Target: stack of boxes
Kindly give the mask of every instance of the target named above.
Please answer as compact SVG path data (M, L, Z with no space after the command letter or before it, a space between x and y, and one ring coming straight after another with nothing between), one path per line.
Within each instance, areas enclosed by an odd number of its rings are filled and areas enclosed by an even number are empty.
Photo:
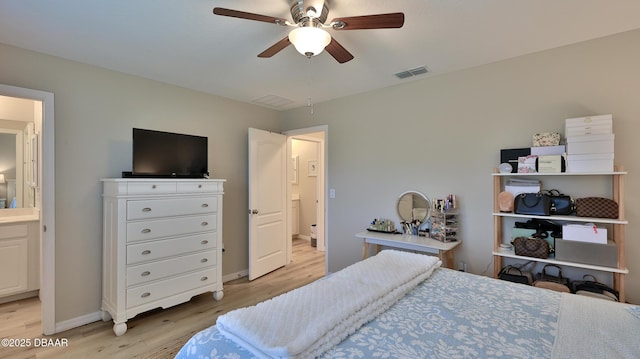
M566 119L565 124L566 149L567 153L567 172L576 172L580 173L591 172L613 172L614 168L614 135L612 131L612 115L605 115Z

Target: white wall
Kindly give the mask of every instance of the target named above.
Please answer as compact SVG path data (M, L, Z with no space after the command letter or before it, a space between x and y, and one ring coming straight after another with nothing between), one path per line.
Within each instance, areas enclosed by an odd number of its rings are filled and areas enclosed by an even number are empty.
M226 251L223 257L223 275L243 271L248 267L247 248L247 128L252 127L273 131L279 131L278 113L271 110L165 84L36 53L1 44L0 83L51 92L55 95L56 238L56 322L64 321L98 311L101 304L102 222L101 177L121 177L121 171L131 171L131 127L137 127L209 136L209 164L212 177L228 179L225 185L223 236Z
M637 98L640 79L640 30L626 33L516 58L449 74L433 74L419 81L315 105L313 116L304 107L283 113L284 129L291 129L328 124L328 187L336 190L336 199L329 199L327 247L329 271L333 272L361 259L361 242L353 236L376 217L397 218L394 205L400 193L414 188L432 197L455 193L460 203L463 244L455 251L456 259L466 261L470 272L492 275L492 169L499 164L499 149L530 146L532 133L551 131L563 132L565 118L613 113L614 121L616 163L623 164L630 174L626 178L627 258L630 273L627 277L627 299L634 303L640 303L640 243L640 163L637 156L640 146L637 136L640 130L640 109ZM588 194L589 189L570 182L561 189L570 194Z

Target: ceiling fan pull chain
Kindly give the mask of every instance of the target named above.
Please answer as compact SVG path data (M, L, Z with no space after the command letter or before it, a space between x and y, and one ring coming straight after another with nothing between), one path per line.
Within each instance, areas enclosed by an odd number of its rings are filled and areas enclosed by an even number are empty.
M311 97L312 96L308 96L308 103L307 105L310 109L310 114L313 115L314 113L314 108L313 103Z
M313 88L311 84L312 84L312 80L311 75L312 77L314 73L311 68L312 66L312 59L308 57L308 62L310 69L309 73L310 75L306 77L306 85L308 89L309 93L307 100L307 107L309 107L310 112L310 116L314 114L314 109L311 92Z

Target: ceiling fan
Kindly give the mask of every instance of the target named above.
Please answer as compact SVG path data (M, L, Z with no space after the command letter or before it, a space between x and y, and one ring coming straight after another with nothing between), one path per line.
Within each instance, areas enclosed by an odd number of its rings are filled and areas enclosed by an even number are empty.
M265 58L271 57L293 43L297 51L310 58L319 54L326 48L327 52L339 63L344 63L354 59L353 55L341 45L324 29L329 28L336 30L349 30L395 28L401 28L404 23L404 14L400 12L337 18L325 25L329 11L328 4L329 0L291 0L290 10L293 23L286 19L217 7L213 8L213 13L218 15L277 24L277 25L295 27L288 36L279 41L258 55L258 57Z

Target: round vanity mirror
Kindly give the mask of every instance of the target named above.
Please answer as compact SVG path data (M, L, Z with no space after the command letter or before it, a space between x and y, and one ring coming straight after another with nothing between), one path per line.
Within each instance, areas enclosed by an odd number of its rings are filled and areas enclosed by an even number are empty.
M428 198L422 193L415 191L408 191L401 194L397 202L397 212L402 221L407 222L412 222L417 220L421 223L425 222L429 214L431 204Z

